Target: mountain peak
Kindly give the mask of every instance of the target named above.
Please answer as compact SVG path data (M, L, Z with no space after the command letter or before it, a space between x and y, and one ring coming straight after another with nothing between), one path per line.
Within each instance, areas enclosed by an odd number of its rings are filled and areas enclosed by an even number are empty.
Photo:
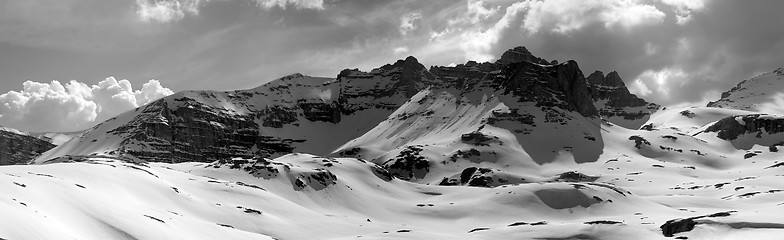
M587 83L594 85L598 85L610 87L624 87L625 89L625 84L622 79L616 71L612 71L605 76L602 71L596 71L587 77Z
M506 65L517 62L526 61L546 65L550 65L550 63L543 59L535 56L526 48L522 46L520 46L510 49L503 53L501 57L496 62L496 64Z
M619 75L616 71L611 71L613 72L608 73L604 80L604 84L610 86L619 86L617 87L624 86L625 88L625 84Z
M404 62L408 62L419 63L417 59L413 56L408 56L404 61Z

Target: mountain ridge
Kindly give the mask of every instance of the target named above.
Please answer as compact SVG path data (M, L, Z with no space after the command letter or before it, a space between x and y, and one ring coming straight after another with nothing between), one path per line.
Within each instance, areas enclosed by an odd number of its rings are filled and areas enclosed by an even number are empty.
M197 161L210 162L231 157L276 156L296 151L327 155L342 144L361 135L374 127L417 93L426 89L458 91L461 97L476 98L470 96L485 92L489 94L510 94L517 97L517 101L532 102L542 109L560 109L577 112L587 118L599 118L599 112L594 105L588 84L575 60L552 64L533 55L522 46L510 50L494 63L481 63L470 62L453 67L431 67L429 71L415 57L411 56L366 72L348 68L340 72L335 79L310 77L300 74L288 75L252 89L223 92L207 91L185 91L156 101L101 124L83 137L44 154L37 162L42 162L69 155L87 155L94 154L127 155L149 161ZM339 138L333 141L308 139L315 130ZM109 142L104 146L80 142ZM341 133L328 131L322 129L341 129ZM159 157L163 153L169 153L175 157ZM563 112L547 117L557 119ZM106 138L102 132L109 133L112 140Z

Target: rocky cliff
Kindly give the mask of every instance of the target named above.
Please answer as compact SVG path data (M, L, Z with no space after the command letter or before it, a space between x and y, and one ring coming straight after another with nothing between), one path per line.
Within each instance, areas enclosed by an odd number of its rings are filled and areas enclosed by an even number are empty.
M597 71L588 76L587 80L592 99L600 115L604 118L618 125L632 129L638 129L649 119L651 114L661 108L659 105L648 102L629 92L628 88L620 77L617 72L613 71L606 75L601 71Z
M752 114L750 115L743 115L727 117L720 120L706 128L704 132L717 132L717 137L718 137L724 140L734 140L745 134L751 134L755 136L755 138L762 138L762 134L769 135L777 134L784 132L784 117L762 114Z
M25 134L21 132L6 128L0 127L0 165L4 165L25 164L29 162L45 151L52 149L52 148L56 146L48 142Z

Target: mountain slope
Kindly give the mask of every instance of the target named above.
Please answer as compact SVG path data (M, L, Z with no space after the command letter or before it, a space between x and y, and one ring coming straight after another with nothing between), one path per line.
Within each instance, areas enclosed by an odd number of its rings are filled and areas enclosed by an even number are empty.
M750 79L742 81L731 89L721 94L721 99L707 104L708 107L726 108L761 112L771 114L784 115L784 108L780 107L784 104L784 75L784 68L780 68L773 71L761 74Z

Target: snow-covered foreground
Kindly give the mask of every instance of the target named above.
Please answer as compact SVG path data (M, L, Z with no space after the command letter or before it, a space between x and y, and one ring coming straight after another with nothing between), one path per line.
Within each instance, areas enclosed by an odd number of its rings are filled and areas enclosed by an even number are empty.
M565 161L546 163L540 167L562 174L541 173L528 183L508 184L492 188L430 185L391 178L386 170L373 163L352 158L328 158L305 154L291 154L270 160L237 160L211 163L132 163L112 157L93 156L75 161L49 164L0 167L0 212L6 217L0 218L0 239L357 239L553 239L667 239L660 228L667 220L713 215L696 219L694 230L675 234L690 239L777 239L784 231L784 185L784 168L776 167L782 154L770 147L755 145L747 150L733 148L732 144L696 127L718 116L738 114L720 109L700 108L687 114L673 110L652 118L654 131L630 130L604 123L601 130L606 149L597 161L578 164ZM681 128L656 123L662 119Z

